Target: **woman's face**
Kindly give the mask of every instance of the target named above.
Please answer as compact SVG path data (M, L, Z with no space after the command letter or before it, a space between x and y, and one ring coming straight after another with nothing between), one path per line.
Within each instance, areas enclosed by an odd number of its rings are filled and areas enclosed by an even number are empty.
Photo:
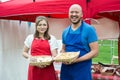
M44 34L46 31L48 27L47 26L47 22L45 20L41 20L37 26L37 31L40 33Z

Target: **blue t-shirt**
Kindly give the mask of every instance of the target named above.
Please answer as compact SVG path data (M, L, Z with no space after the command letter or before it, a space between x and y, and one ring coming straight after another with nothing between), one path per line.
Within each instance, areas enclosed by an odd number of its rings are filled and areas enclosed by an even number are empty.
M73 31L71 28L71 26L69 26L63 31L62 38L62 43L65 44L65 40L69 30L69 33L73 34L77 34L81 33L82 35L81 34L82 37L81 38L83 46L85 49L85 50L90 51L90 49L89 44L93 42L98 41L98 39L95 28L92 26L88 24L83 21L82 22L81 26L77 29ZM82 30L79 29L82 27ZM83 32L80 32L81 31Z

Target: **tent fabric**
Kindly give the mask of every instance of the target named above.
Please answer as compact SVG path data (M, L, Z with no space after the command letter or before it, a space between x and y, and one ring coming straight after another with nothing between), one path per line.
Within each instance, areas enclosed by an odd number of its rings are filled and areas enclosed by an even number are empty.
M100 16L106 17L114 20L119 21L120 16L119 18L120 14L120 0L101 0L99 1L95 0L91 0L91 2L89 6L89 12L91 13L91 17L95 17L96 15L96 14Z
M2 3L0 3L0 10L1 8L0 15L0 19L5 19L16 20L29 21L34 22L36 17L36 16L41 15L48 16L46 17L59 18L67 18L68 10L70 6L71 5L76 3L81 5L83 9L84 14L84 18L92 18L97 16L95 15L99 13L100 16L108 16L106 15L101 15L104 13L111 12L112 16L113 14L115 15L119 15L115 17L118 17L120 14L120 0L99 0L101 1L95 0L35 0L35 2L32 1L34 0L10 0L10 1ZM112 17L114 16L110 17L110 18L114 18Z
M92 11L92 15L95 15L97 13L110 12L120 12L120 0L101 0L99 1L95 0L91 0L90 4L90 8L91 8L93 12Z
M44 15L48 17L57 18L66 18L68 17L67 13L68 15L68 10L70 6L71 5L77 3L81 5L82 5L84 13L86 10L86 1L84 0L37 0L34 2L31 0L13 0L2 4L0 4L1 11L0 12L0 18L3 19L21 20L25 21L29 21L34 22L34 21L36 17L36 16L40 15Z

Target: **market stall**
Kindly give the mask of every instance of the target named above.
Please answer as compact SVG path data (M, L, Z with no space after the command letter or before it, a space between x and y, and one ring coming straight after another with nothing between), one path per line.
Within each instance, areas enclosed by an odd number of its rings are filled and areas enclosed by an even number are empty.
M68 9L70 5L76 3L80 4L83 8L84 15L84 19L96 24L94 24L97 31L101 39L104 37L106 39L113 37L117 39L118 39L118 60L120 65L120 30L119 32L120 24L120 0L73 0L10 0L6 2L0 2L0 45L0 66L0 79L3 80L26 80L26 76L22 76L27 74L27 61L24 60L21 55L23 44L24 39L28 34L33 33L34 28L30 26L34 26L34 22L36 16L41 15L48 17L50 22L50 26L52 26L50 32L55 35L58 39L60 39L61 33L64 28L69 24L68 17ZM119 80L119 76L114 75L110 76L106 76L99 74L95 73L95 75L93 72L93 78L96 79L107 79L107 78L115 80ZM56 70L59 78L59 70ZM99 32L103 31L107 33L99 33ZM33 22L29 26L28 23L30 22ZM108 22L112 21L111 24ZM103 20L103 18L105 18L104 21ZM108 18L109 19L111 20L108 21ZM96 22L97 20L98 22L98 23ZM103 21L103 22L99 22L101 21ZM28 22L24 22L25 21L26 21ZM51 30L53 29L54 31ZM110 35L112 36L107 36ZM9 33L9 37L8 35Z

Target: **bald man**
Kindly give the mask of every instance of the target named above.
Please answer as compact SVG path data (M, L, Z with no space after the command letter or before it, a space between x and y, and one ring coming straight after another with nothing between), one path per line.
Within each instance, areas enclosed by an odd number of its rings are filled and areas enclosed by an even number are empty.
M77 4L74 4L70 6L69 11L69 18L71 22L71 24L65 29L64 30L62 34L62 44L63 42L62 48L62 52L76 52L80 51L79 57L71 63L63 62L61 68L60 79L63 80L92 80L91 71L92 58L97 56L98 52L98 39L95 29L90 25L84 22L82 18L83 16L82 8L81 6Z

